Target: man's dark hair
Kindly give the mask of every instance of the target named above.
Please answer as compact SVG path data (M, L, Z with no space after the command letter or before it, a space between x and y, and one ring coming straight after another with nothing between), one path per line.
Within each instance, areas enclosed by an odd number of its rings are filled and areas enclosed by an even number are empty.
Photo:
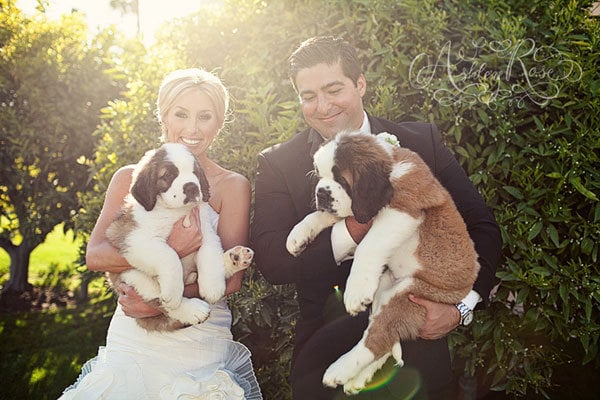
M340 64L345 76L352 80L356 84L362 72L355 49L346 41L341 38L335 38L331 36L321 36L308 39L301 43L297 49L293 52L289 58L289 77L296 91L296 78L299 71L303 69L312 67L318 64L324 63L328 65Z

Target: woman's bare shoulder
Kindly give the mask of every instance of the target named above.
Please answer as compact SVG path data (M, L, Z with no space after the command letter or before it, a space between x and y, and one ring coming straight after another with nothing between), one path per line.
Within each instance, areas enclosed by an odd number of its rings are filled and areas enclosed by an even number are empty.
M115 195L122 199L129 191L133 177L133 173L136 165L127 165L122 167L121 167L115 172L111 178L106 194L107 198L111 198Z
M131 164L120 167L115 173L114 173L111 179L111 181L116 182L126 181L130 181L132 178L135 167L135 164Z
M249 180L243 175L239 173L234 171L226 170L226 173L224 174L223 181L229 185L239 186L242 187L246 186L250 186Z
M211 204L216 211L220 213L221 210L224 203L232 204L231 202L250 203L251 189L249 180L241 174L230 170L225 170L219 180L211 188Z

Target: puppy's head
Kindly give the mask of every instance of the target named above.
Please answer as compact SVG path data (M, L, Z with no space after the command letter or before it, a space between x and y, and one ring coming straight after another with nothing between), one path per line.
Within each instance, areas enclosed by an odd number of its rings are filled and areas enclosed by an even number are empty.
M152 150L146 153L135 169L131 191L132 196L148 211L152 210L158 202L165 208L178 208L188 204L195 204L201 201L209 201L209 186L204 172L193 154L183 144L167 143L156 150Z
M342 132L332 140L324 144L314 155L315 170L320 178L316 188L317 209L329 212L342 218L353 215L361 223L366 223L375 216L380 209L388 204L393 194L393 188L390 182L390 174L392 169L393 161L391 154L373 135L354 132Z

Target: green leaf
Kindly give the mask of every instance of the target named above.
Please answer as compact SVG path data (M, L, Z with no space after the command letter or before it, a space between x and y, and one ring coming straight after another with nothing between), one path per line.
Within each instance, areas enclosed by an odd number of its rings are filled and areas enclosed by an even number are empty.
M540 220L533 225L528 234L528 240L532 241L531 240L538 236L538 235L541 231L543 226L543 224Z
M592 305L591 298L587 298L585 302L585 308L586 322L589 323L591 322L592 309Z
M496 358L497 360L501 360L503 359L504 351L505 350L502 342L500 341L496 341L495 344L495 352Z
M582 240L581 245L581 249L582 253L586 255L590 255L595 245L595 243L591 238L587 237L586 237Z
M548 276L552 275L552 272L547 269L543 267L538 266L531 269L531 272L533 272L542 276Z
M565 305L568 305L569 295L569 288L565 285L567 284L561 284L559 287L559 293L562 300Z
M546 174L547 177L555 179L559 179L563 177L563 175L561 173L557 172L554 172Z
M520 190L518 188L511 186L503 186L503 189L514 197L520 200L522 200L524 197Z
M594 201L598 201L598 199L596 195L585 187L582 183L580 177L571 177L570 179L569 177L569 181L575 188L575 189L587 198Z
M560 247L560 244L558 232L554 226L553 224L549 224L546 229L547 232L550 238L554 244L556 248Z

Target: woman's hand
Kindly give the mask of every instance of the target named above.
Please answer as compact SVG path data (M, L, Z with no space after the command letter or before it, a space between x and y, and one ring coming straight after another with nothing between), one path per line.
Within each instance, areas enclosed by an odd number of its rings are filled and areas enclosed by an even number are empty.
M433 340L441 338L445 336L459 325L460 319L460 314L457 308L453 305L449 304L437 303L421 298L416 297L412 294L408 296L411 301L422 306L426 309L426 315L425 324L420 328L419 337L423 339Z
M159 309L145 302L141 296L136 291L133 287L121 282L118 287L119 297L118 301L125 315L134 318L143 318L156 316L162 313Z
M194 207L189 215L179 220L174 226L167 240L167 244L175 250L180 258L182 258L198 250L202 244L201 224L200 220L198 207Z

